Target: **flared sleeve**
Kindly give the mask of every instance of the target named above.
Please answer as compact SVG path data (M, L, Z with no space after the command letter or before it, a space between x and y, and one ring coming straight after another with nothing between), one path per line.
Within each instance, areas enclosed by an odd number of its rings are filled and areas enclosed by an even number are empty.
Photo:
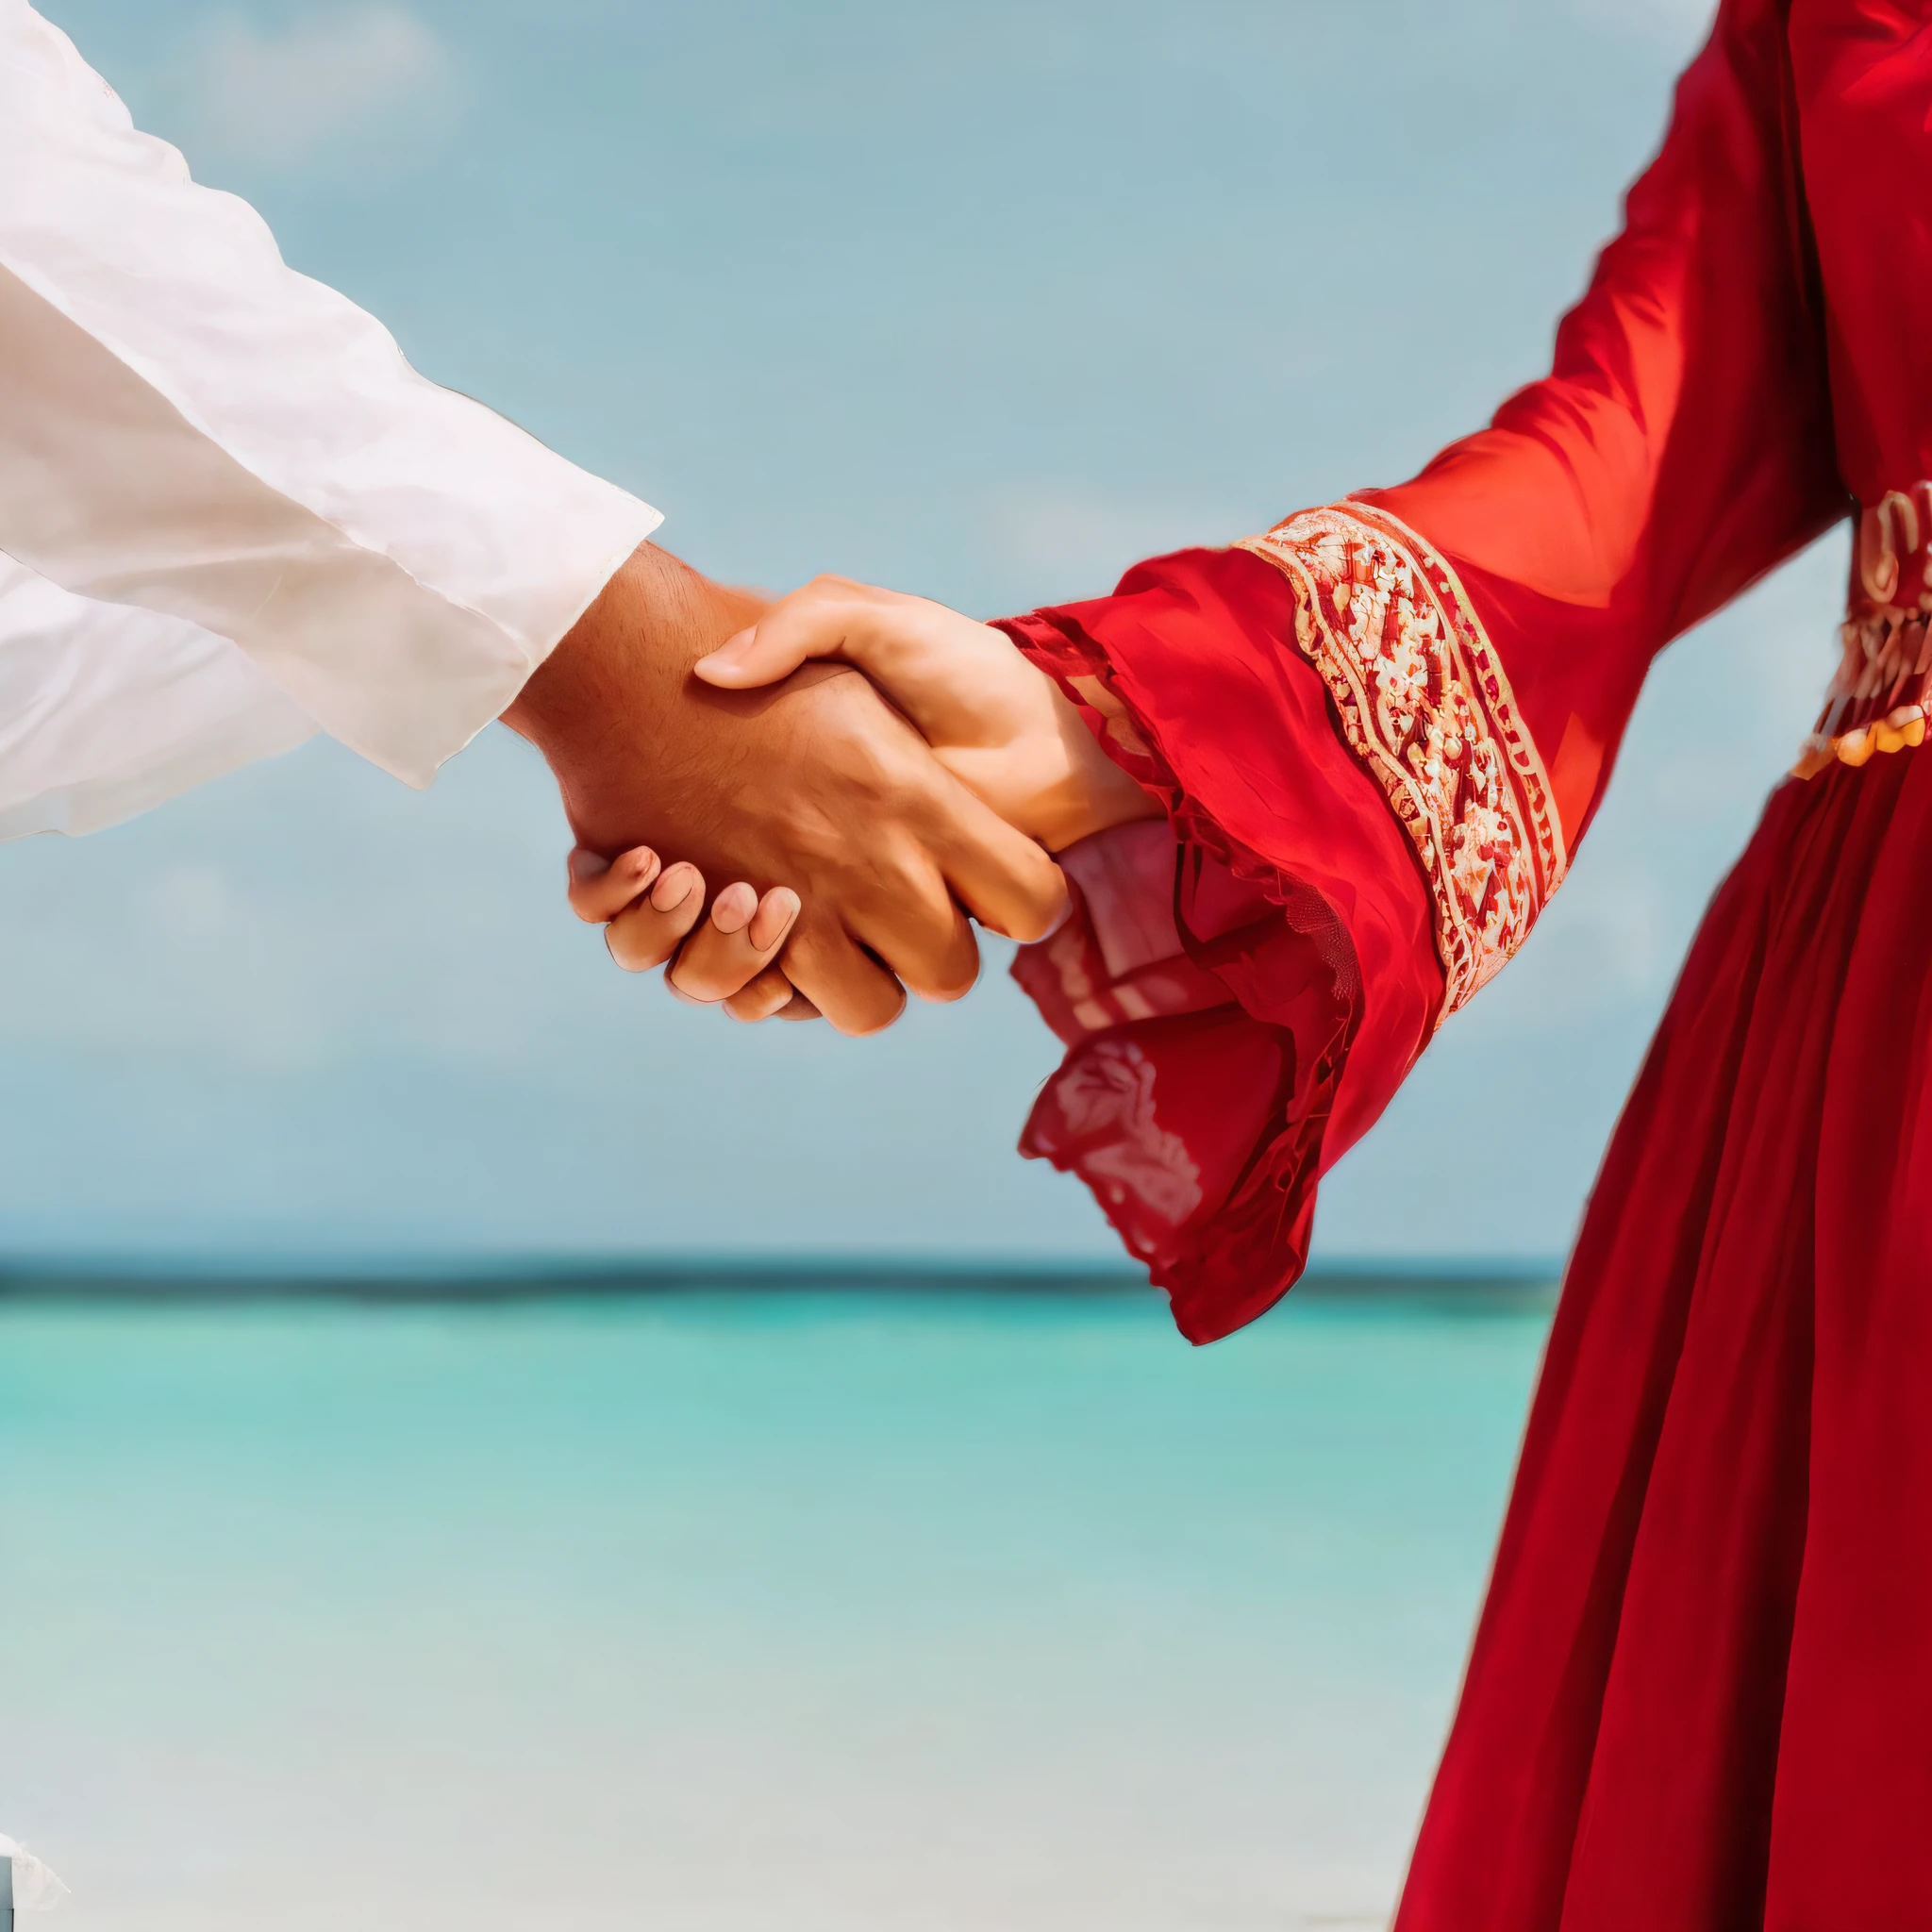
M291 739L291 708L414 786L499 713L659 519L650 506L573 466L501 416L415 374L382 325L339 293L288 269L262 220L242 200L195 185L176 150L136 130L120 100L26 0L0 0L0 552L75 599L137 613L122 625L76 611L65 646L48 643L46 598L30 597L20 648L5 643L8 686L32 664L87 668L87 710L65 742L108 763L62 782L108 781L146 745L177 774ZM116 668L131 669L124 714L164 685L178 708L206 695L205 729L154 734L134 724L121 745L97 728ZM218 639L249 659L259 678L207 641ZM58 697L59 684L35 688L43 705ZM146 642L167 664L139 661Z
M1407 484L1304 511L1224 551L1190 551L1135 567L1111 597L1030 613L1002 626L1073 697L1113 757L1166 808L1170 824L1107 833L1067 855L1077 913L1058 935L1021 953L1014 971L1070 1049L1030 1118L1022 1150L1079 1174L1171 1298L1178 1326L1196 1342L1222 1337L1272 1305L1305 1266L1319 1177L1377 1118L1438 1027L1512 957L1559 883L1596 808L1648 665L1665 644L1845 513L1834 452L1823 320L1799 177L1782 6L1775 0L1726 0L1708 44L1680 81L1672 125L1583 300L1559 325L1553 369Z

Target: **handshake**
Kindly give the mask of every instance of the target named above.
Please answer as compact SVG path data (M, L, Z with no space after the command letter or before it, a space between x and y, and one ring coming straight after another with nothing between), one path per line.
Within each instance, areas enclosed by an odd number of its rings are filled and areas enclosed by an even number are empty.
M1043 938L1066 908L1066 883L1050 855L1107 826L1160 814L1150 795L1112 762L1057 684L1029 662L1005 634L929 601L825 576L774 604L716 585L648 543L628 561L503 715L552 765L572 829L569 900L579 918L605 924L612 958L631 972L669 963L673 990L745 1020L824 1017L844 1034L874 1033L902 1012L907 990L931 1001L958 998L975 982L979 956L969 920L1023 941Z

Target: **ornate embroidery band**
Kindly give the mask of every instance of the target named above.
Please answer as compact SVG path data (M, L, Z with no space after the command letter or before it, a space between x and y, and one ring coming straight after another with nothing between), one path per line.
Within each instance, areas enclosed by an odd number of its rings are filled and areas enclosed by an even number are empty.
M1464 1004L1512 957L1568 868L1564 839L1536 744L1519 723L1502 665L1452 569L1414 531L1373 506L1351 502L1306 511L1241 544L1282 570L1297 590L1297 642L1325 678L1351 747L1381 786L1420 855L1434 897L1438 948L1445 976L1444 1017Z

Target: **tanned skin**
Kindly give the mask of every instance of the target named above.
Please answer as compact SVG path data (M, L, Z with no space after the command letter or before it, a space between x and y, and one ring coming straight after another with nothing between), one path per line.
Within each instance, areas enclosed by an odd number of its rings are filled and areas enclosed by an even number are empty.
M1065 885L1042 848L1009 826L940 766L925 742L859 673L842 666L808 665L782 683L757 691L722 691L693 676L691 666L758 619L764 602L713 583L650 543L629 558L503 717L541 749L556 776L576 844L608 858L643 845L692 865L708 879L748 882L757 894L790 887L801 904L777 964L788 981L842 1032L862 1035L890 1024L903 1008L906 988L926 999L957 999L975 981L979 958L967 915L1023 941L1048 931L1064 906Z

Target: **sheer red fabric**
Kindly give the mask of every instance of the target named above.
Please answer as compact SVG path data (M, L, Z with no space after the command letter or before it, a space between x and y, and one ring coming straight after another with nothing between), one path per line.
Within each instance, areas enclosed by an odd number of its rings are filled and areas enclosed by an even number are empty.
M1012 620L1009 633L1080 702L1116 758L1168 807L1173 832L1074 854L1076 920L1015 969L1072 1047L1024 1144L1086 1176L1199 1341L1250 1319L1298 1274L1319 1173L1377 1116L1443 1013L1474 993L1526 933L1591 820L1646 668L1660 647L1857 505L1864 514L1842 691L1858 727L1774 793L1754 841L1713 906L1601 1173L1567 1279L1462 1702L1403 1899L1398 1932L1808 1932L1932 1925L1932 1866L1919 1843L1932 1800L1932 1425L1920 1392L1931 1383L1932 902L1919 879L1932 847L1932 780L1908 683L1932 666L1932 391L1911 291L1932 285L1932 236L1921 192L1932 106L1932 25L1919 0L1727 0L1585 299L1559 327L1553 371L1408 484L1300 515L1229 553L1187 553L1137 568L1111 597Z
M1010 622L1008 631L1060 679L1123 763L1167 805L1174 832L1135 825L1066 854L1075 914L1049 942L1022 950L1014 973L1072 1051L1035 1106L1022 1149L1081 1174L1127 1242L1169 1291L1178 1326L1192 1341L1213 1341L1265 1310L1302 1270L1319 1175L1374 1121L1426 1041L1442 996L1422 875L1380 792L1330 725L1325 691L1312 664L1279 641L1292 630L1292 595L1280 574L1245 552L1191 552L1131 572L1113 598ZM1301 767L1303 783L1270 782L1287 759Z

